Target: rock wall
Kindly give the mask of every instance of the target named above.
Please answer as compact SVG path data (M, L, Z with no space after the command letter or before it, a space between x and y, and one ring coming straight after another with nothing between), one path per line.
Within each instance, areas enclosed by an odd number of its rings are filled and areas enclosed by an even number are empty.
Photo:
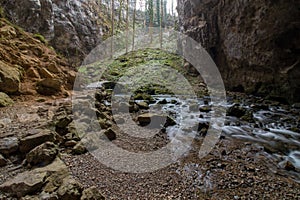
M100 42L105 32L108 31L108 27L105 15L100 11L96 0L46 0L1 0L0 2L2 7L4 8L6 17L12 22L23 28L29 32L42 34L56 50L65 55L69 60L71 64L78 65L84 56Z
M202 43L212 56L219 68L224 80L226 87L230 90L245 91L251 93L268 96L271 98L279 98L284 97L290 102L300 101L300 28L300 1L294 0L287 1L283 0L178 0L178 5L179 21L181 30L197 41Z

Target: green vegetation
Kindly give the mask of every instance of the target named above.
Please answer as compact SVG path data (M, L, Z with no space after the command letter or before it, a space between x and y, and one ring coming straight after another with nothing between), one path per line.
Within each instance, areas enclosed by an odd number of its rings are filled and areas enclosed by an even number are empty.
M47 44L47 42L43 35L42 35L38 33L34 34L33 37L37 39L43 43L43 44Z
M116 82L125 82L128 80L134 79L134 85L132 87L136 90L136 94L140 93L141 94L172 94L173 92L170 88L174 88L174 83L183 90L188 88L184 88L184 83L173 73L183 75L193 88L195 85L194 91L197 91L197 96L202 96L206 93L204 89L198 87L200 78L189 76L187 72L183 67L184 60L177 55L173 54L157 49L144 49L137 51L127 53L109 62L105 61L97 62L88 66L84 66L79 69L79 72L86 75L86 82L89 83L99 81L98 79ZM140 87L136 89L135 85L140 85ZM156 83L152 81L156 79Z

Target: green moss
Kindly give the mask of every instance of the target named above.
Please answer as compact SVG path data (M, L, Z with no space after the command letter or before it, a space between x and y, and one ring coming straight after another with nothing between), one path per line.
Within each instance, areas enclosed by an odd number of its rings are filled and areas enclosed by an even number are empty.
M47 44L47 42L43 35L37 33L32 36L37 39L43 43L43 44Z

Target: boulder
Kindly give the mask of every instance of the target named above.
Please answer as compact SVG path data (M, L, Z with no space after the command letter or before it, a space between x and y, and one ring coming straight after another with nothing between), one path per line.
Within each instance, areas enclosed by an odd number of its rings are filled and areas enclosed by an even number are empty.
M74 146L72 150L73 154L77 154L78 155L83 154L87 152L87 150L85 146L82 142L77 143L75 146Z
M136 103L139 107L141 109L149 109L149 107L148 103L145 102L145 101L141 101Z
M58 189L57 193L59 197L59 199L64 200L80 200L82 194L83 188L81 184L75 180L68 177L64 179L62 184Z
M116 139L116 133L114 129L115 128L110 128L104 132L104 135L111 141Z
M53 142L54 140L54 135L55 135L52 131L48 130L43 130L37 134L32 135L25 137L20 140L20 150L22 153L26 153L28 152L39 145L43 143L48 141Z
M57 157L52 163L44 167L35 169L36 172L39 173L47 172L48 176L45 181L46 184L45 185L43 188L43 192L46 193L54 194L54 193L60 186L65 178L70 176L69 170L68 169L64 162Z
M166 115L162 115L151 113L146 113L138 116L138 123L139 121L140 125L145 126L151 123L151 127L154 128L161 128L162 126L166 127L169 126L176 125L176 124L175 120L171 118L172 117Z
M97 188L93 186L93 187L88 188L83 191L80 200L105 200L105 197L101 194Z
M46 78L37 83L36 89L39 94L46 95L53 95L58 93L62 91L62 86L63 82L60 79L56 78Z
M228 110L227 113L228 116L234 116L238 118L240 118L246 114L246 109L236 104L236 105L231 106Z
M37 192L41 189L45 182L44 182L47 176L47 172L38 172L36 170L32 171L26 171L22 173L19 174L11 179L0 185L0 190L3 192L9 193L13 196L22 197L28 194L36 193Z
M14 137L6 137L8 138L4 138L0 139L0 153L3 154L8 155L12 153L14 153L18 150L19 146L19 142L18 138Z
M26 155L26 160L29 164L34 165L44 166L52 162L55 158L58 152L57 146L54 143L50 142L46 142L36 147L32 150Z
M0 62L0 91L2 91L6 93L14 93L19 91L20 87L20 82L22 74L19 69L18 67L14 67L10 66L5 63L1 61Z
M14 102L7 94L0 92L0 107L4 107L12 105Z

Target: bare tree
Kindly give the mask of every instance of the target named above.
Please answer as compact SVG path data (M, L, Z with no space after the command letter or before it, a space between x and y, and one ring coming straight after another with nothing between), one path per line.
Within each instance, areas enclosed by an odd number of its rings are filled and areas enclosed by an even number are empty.
M126 54L128 51L128 46L129 32L129 0L126 0Z
M134 0L134 4L133 19L133 32L132 41L133 39L132 44L132 50L134 50L135 44L135 30L136 16L136 10L137 0Z
M113 45L114 39L113 41L114 29L114 0L111 0L111 57L113 56L113 52L114 48Z

